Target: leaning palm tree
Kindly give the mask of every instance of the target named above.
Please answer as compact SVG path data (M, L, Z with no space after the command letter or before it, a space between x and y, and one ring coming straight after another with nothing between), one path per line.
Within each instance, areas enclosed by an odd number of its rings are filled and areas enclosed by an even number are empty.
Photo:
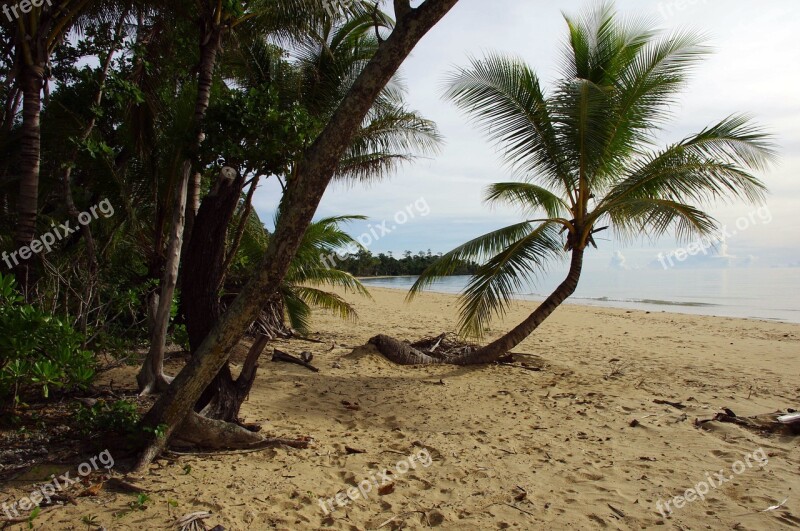
M523 176L520 181L490 185L486 200L492 204L503 203L522 208L526 220L479 237L446 254L419 277L408 297L413 297L437 279L451 273L461 261L474 260L482 264L461 297L460 329L464 333L480 337L491 319L506 313L513 296L550 263L570 255L569 274L527 319L500 338L451 362L462 364L494 362L525 339L577 289L587 247L596 246L593 234L611 227L623 240L643 234L656 238L674 230L680 239L711 235L716 229L716 220L702 208L718 200L762 201L767 189L752 172L764 169L775 153L769 137L745 117L735 115L662 149L651 148L655 134L669 116L669 109L691 70L707 52L699 36L685 31L663 36L641 24L620 21L611 4L605 4L579 18L567 17L568 39L561 69L562 76L549 93L544 91L534 70L519 60L491 54L452 74L445 95L475 119L490 139L497 143L510 166Z

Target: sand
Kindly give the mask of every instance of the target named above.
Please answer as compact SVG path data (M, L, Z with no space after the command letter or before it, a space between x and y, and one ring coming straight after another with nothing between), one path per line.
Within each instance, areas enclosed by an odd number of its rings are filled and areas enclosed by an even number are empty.
M309 349L321 371L316 374L298 366L265 362L243 413L247 421L263 423L266 432L278 436L312 436L317 443L310 449L272 449L246 454L183 457L159 461L142 481L151 499L144 510L125 512L134 496L103 492L41 515L34 523L38 529L86 529L80 517L95 514L97 522L113 530L173 528L176 517L195 511L212 511L207 523L231 530L266 529L421 529L429 527L464 530L520 529L785 529L800 526L800 452L797 437L759 435L735 425L712 423L697 429L694 418L708 418L725 406L739 415L752 415L800 406L800 325L565 305L516 350L520 359L543 370L532 371L510 366L398 368L361 346L377 332L414 340L454 329L458 301L451 295L426 294L408 306L399 291L374 289L374 300L348 296L357 306L361 320L352 324L321 313L315 320L316 337L325 343L279 342L280 348L296 353ZM327 515L322 501L363 481L366 494ZM496 322L489 336L499 334L533 309L534 303L519 303L502 322ZM696 486L704 496L677 506L673 498ZM379 483L392 479L393 491L377 496L372 477ZM111 377L132 382L134 369L120 369ZM673 513L664 519L656 505L658 501L669 502ZM654 399L683 403L686 409L653 403ZM2 488L7 499L29 488ZM714 474L721 470L730 479L718 485ZM781 508L763 512L789 498ZM346 447L366 453L349 454Z

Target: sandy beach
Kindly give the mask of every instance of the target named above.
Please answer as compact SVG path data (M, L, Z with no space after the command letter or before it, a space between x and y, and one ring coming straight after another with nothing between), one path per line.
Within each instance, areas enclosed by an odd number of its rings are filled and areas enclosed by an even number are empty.
M268 529L521 529L788 529L800 526L800 451L797 437L761 435L733 424L709 423L698 429L693 422L727 408L742 417L800 406L800 325L563 305L535 334L514 351L530 370L512 366L415 368L395 366L361 345L380 332L411 341L453 330L458 313L455 296L428 293L411 304L403 303L404 292L374 289L374 301L349 295L361 317L353 324L322 313L315 317L316 343L294 340L273 345L293 353L310 350L319 374L294 365L265 361L243 413L248 422L262 423L266 433L283 437L310 436L317 442L310 450L279 448L244 454L181 457L156 461L150 475L138 481L151 497L144 510L129 510L135 496L104 491L41 515L35 520L35 529L86 529L80 518L91 514L107 529L175 528L176 518L195 511L211 511L208 528L218 524L229 530ZM535 303L519 303L490 333L499 334L531 311ZM125 367L106 376L133 390L135 369ZM30 484L2 488L9 501L32 491ZM358 494L343 507L325 501L349 489ZM703 496L680 503L688 488ZM720 471L728 479L714 481Z

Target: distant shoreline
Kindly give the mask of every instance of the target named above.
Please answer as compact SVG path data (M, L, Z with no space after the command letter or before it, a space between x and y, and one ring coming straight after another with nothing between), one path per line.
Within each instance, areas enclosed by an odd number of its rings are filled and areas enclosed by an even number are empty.
M687 315L700 315L725 318L740 318L764 322L800 324L800 310L796 305L768 307L755 305L746 298L735 301L709 293L695 294L689 298L666 292L652 293L645 289L621 291L605 287L599 292L589 289L568 299L564 304L597 308L609 308L658 313L666 312ZM396 291L408 291L413 283L414 275L359 277L369 289L381 288ZM426 292L446 294L458 296L464 289L468 276L458 275L426 288ZM534 293L517 293L513 298L519 301L540 302L547 297L547 286L541 286Z

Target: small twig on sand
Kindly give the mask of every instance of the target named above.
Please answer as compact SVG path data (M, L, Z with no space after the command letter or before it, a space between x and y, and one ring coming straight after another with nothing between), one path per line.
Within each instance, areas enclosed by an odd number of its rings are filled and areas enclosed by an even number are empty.
M510 503L502 502L502 505L504 505L513 509L515 509L522 513L524 513L531 516L537 516L531 512L527 511L526 510L511 504Z
M687 406L681 403L677 402L673 402L659 399L654 399L653 403L661 405L668 405L681 410L686 408Z
M320 344L327 344L327 341L319 340L303 336L292 336L291 339Z
M501 362L497 362L497 365L506 366L517 368L530 371L537 372L541 372L543 368L537 367L531 367L514 363Z

